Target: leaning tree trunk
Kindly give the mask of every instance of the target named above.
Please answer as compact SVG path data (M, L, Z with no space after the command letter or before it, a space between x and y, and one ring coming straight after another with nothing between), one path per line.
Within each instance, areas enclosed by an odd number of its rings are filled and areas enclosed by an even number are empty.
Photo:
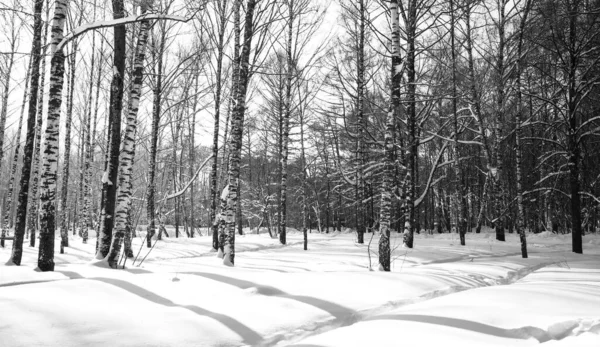
M398 0L390 1L391 27L392 62L391 66L392 96L391 109L386 118L384 168L381 190L380 221L379 260L379 269L385 271L391 271L390 231L393 182L394 148L394 119L400 116L400 86L402 78L402 65L400 53L400 34L399 25Z
M232 126L230 146L231 151L230 156L230 161L228 173L228 180L229 186L225 209L223 212L227 230L224 243L224 256L223 261L225 265L233 266L235 254L235 216L237 200L239 197L239 183L241 152L244 120L246 92L249 78L249 60L251 44L254 29L253 22L254 9L256 5L257 0L248 0L246 11L245 22L244 40L240 57L239 72L239 81L238 85L234 112L232 116Z
M135 153L135 139L137 128L137 117L142 86L143 78L143 71L147 41L150 24L148 20L145 20L140 23L140 29L136 47L133 66L132 81L128 103L128 113L126 127L119 159L119 178L117 204L115 215L115 226L110 249L107 260L109 264L112 268L116 268L121 247L124 238L131 238L131 235L127 235L128 218L131 205L132 185L132 176ZM146 14L148 4L142 3L141 13ZM133 254L129 248L129 252L125 257L132 257Z
M27 99L28 90L28 85L30 77L31 65L31 61L26 74L26 78L22 104L21 107L18 128L15 139L15 146L7 190L3 211L4 217L3 215L2 235L0 238L0 246L4 248L4 238L6 234L11 226L11 212L14 187L14 181L16 178L20 147L20 141L24 112Z
M118 169L119 165L119 154L121 138L121 118L124 83L123 81L126 58L126 30L125 25L118 25L114 27L114 47L113 72L110 93L110 98L109 121L111 125L110 140L108 147L108 164L104 173L103 182L103 196L104 200L97 253L95 258L103 259L108 255L111 242L114 223L114 216L116 201ZM112 0L113 12L114 19L118 19L124 17L124 5L123 0Z
M62 180L61 184L60 225L61 242L60 247L60 253L64 254L64 247L68 247L68 226L67 222L68 210L67 204L69 181L70 159L71 137L71 130L74 90L76 68L75 68L77 49L77 42L73 41L73 51L70 57L70 78L68 95L67 100L67 108L65 128L65 143L63 161Z

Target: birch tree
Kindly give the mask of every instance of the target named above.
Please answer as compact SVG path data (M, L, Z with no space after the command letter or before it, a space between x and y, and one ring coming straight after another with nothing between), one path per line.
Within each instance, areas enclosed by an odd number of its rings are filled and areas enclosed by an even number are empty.
M241 152L244 120L246 91L248 85L250 52L254 30L254 10L258 0L247 0L244 29L244 38L240 56L239 73L238 85L236 89L235 102L232 117L230 148L231 149L229 162L228 177L228 185L225 208L223 212L226 225L226 232L224 244L224 253L223 264L230 266L234 266L235 250L235 215L239 193L239 184Z
M109 118L110 126L107 163L106 163L102 181L103 185L103 206L96 258L103 259L107 256L110 248L115 217L115 212L117 188L117 181L119 161L119 154L121 139L121 118L124 82L124 77L126 57L126 33L125 24L114 26L113 31L113 61L112 78L110 91L109 110ZM112 3L114 19L119 19L124 17L124 4L123 0L113 0Z
M43 0L36 0L34 3L34 17L32 50L31 65L31 79L29 97L29 101L26 142L24 148L24 152L22 170L20 182L20 190L18 198L15 228L15 236L10 260L8 261L16 265L20 265L22 256L22 247L26 224L26 216L28 201L28 191L35 134L36 111L38 106L37 102L39 83L39 67L41 56L41 41ZM48 270L40 266L41 271Z
M29 82L31 69L31 65L28 66L26 75L24 92L23 93L23 98L20 111L19 120L15 140L15 146L13 158L11 164L7 192L3 209L3 214L2 237L0 237L0 246L4 248L4 236L8 231L11 226L12 213L12 203L14 187L14 182L16 178L19 155L20 154L21 136L24 112L28 94L30 92L27 87Z
M119 178L117 204L115 215L115 225L110 250L107 259L110 266L116 268L123 238L131 238L131 235L126 235L128 213L131 205L133 164L135 155L135 138L137 130L137 117L144 73L143 73L147 40L150 27L150 20L144 20L140 24L136 47L135 47L133 71L127 108L128 112L126 127L121 150L119 156ZM146 0L141 5L141 14L147 13L148 8L152 7L152 0ZM131 249L126 255L126 257L132 257Z
M395 152L393 139L395 118L399 117L400 107L401 83L403 70L400 52L400 42L399 21L398 0L391 0L389 4L391 28L391 58L392 62L391 67L391 106L386 118L384 158L383 179L381 189L380 222L379 258L380 270L386 271L390 271L391 260L390 239L390 220L393 188L392 167L394 164L394 152Z
M56 194L56 181L58 161L60 116L64 73L64 63L65 57L63 51L57 48L63 37L64 26L69 4L68 0L56 0L54 10L54 17L52 23L50 49L51 58L50 77L50 86L48 98L48 110L44 140L40 192L40 241L38 259L38 267L43 271L54 271L54 243L56 224L55 204Z

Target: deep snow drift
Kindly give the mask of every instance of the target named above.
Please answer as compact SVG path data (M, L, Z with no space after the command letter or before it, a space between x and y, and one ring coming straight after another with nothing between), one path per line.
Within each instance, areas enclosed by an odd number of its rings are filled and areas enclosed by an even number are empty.
M287 247L265 234L236 236L236 267L225 267L210 249L211 237L176 238L172 236L158 242L140 267L140 261L149 251L144 246L135 265L128 259L125 270L106 269L91 261L95 239L84 246L76 236L64 255L56 254L56 272L47 273L35 272L37 249L26 247L22 266L4 266L10 255L11 241L0 253L0 346L104 346L108 342L115 346L284 346L395 346L407 344L418 346L525 346L542 344L552 346L600 346L600 235L584 236L584 256L570 253L570 235L529 234L529 259L520 258L518 236L507 233L507 242L496 242L491 233L467 234L467 246L460 246L456 234L416 235L414 250L398 247L401 238L394 237L392 273L369 271L368 246L355 244L353 233L309 234L309 251L302 251L301 233L290 233ZM377 236L371 243L371 267L376 267ZM134 253L139 251L142 239L134 241Z

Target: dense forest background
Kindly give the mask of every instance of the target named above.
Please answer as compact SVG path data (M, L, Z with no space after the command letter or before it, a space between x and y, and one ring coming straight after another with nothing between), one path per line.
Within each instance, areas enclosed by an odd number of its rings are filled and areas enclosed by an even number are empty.
M573 252L582 253L581 234L597 231L600 196L600 1L588 0L332 0L295 0L133 1L3 0L1 4L0 72L2 103L0 126L2 235L16 234L13 248L27 236L33 246L39 233L41 243L54 241L54 230L60 231L62 247L68 247L68 239L98 233L98 254L102 258L115 251L143 224L150 247L153 235L164 238L162 224L175 224L176 237L210 235L233 264L234 231L257 232L261 227L285 243L286 228L323 232L353 228L360 244L368 232L402 232L404 245L411 248L413 232L459 232L462 244L468 243L468 233L494 227L497 240L504 240L504 233L520 232L526 257L526 232L572 233ZM390 247L382 237L380 254Z

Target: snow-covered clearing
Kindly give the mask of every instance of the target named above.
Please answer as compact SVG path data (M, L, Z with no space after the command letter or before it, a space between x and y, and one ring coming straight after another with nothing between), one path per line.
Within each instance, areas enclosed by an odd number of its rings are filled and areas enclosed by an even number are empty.
M355 245L353 233L309 234L309 251L303 251L301 233L288 234L289 245L283 247L265 234L236 236L236 267L225 267L210 250L211 238L205 237L175 239L172 235L159 242L140 267L128 260L125 270L111 270L91 263L95 238L84 245L79 238L71 239L65 255L56 254L56 272L44 273L34 271L38 250L26 247L22 266L5 266L12 243L0 251L0 346L105 346L151 346L395 346L407 344L415 346L521 346L542 344L552 346L600 346L600 235L584 236L584 255L571 254L570 235L529 235L529 259L521 259L517 235L509 234L505 243L495 241L491 233L467 234L467 247L460 246L456 234L416 235L414 251L396 247L391 274L368 270L367 245ZM134 253L139 252L140 238L134 241ZM148 251L144 246L139 254L142 259ZM371 246L372 251L377 249L376 236ZM372 255L373 268L378 260Z

